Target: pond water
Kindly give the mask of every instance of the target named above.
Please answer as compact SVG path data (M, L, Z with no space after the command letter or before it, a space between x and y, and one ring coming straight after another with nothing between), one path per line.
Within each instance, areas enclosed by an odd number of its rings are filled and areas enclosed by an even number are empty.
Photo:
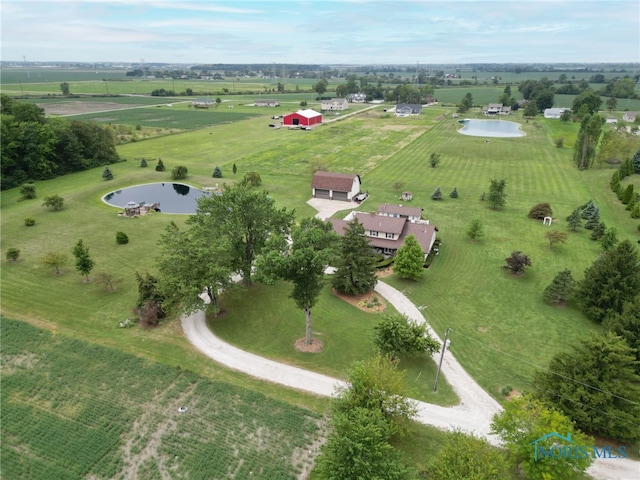
M503 137L507 138L514 137L521 137L526 134L520 129L521 125L519 123L515 122L499 120L489 120L465 119L458 122L464 126L458 132L465 135L487 137Z
M152 183L133 186L114 191L109 193L102 198L104 202L112 206L123 208L130 202L134 202L137 204L150 204L159 203L161 212L165 213L184 214L195 214L197 207L197 199L208 194L194 187L188 185L176 183Z

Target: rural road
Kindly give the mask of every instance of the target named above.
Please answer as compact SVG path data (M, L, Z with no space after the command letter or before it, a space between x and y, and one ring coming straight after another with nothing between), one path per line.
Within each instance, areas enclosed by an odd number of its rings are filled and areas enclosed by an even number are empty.
M322 396L334 396L337 386L345 386L344 382L331 377L273 361L231 346L213 334L207 326L204 311L199 311L182 318L182 325L185 335L191 343L208 357L227 367L261 379ZM494 445L500 445L499 439L490 433L490 425L493 415L501 411L501 406L472 379L450 352L445 352L441 371L460 399L460 403L453 407L443 407L422 402L417 402L418 412L416 420L424 424L447 430L457 429L484 437ZM640 480L640 462L627 459L596 459L587 472L595 478L605 480ZM398 290L379 280L375 290L399 311L418 323L426 323L424 317L415 305ZM427 325L429 331L433 337L441 341L432 329ZM434 354L434 360L439 361L439 354Z

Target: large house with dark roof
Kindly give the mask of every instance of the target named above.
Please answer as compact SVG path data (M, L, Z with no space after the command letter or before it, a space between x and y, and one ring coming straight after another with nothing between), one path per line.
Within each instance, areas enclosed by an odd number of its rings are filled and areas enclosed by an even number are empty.
M387 257L396 255L398 249L403 245L406 237L413 234L422 248L425 261L436 240L436 228L427 221L420 220L419 213L417 219L415 214L423 210L419 208L411 208L410 212L407 207L384 204L379 207L377 214L361 212L354 212L353 217L363 225L366 235L372 248ZM349 220L329 219L338 235L342 236Z
M312 181L312 196L315 198L346 201L352 201L354 196L360 192L361 182L359 175L319 171L314 174Z

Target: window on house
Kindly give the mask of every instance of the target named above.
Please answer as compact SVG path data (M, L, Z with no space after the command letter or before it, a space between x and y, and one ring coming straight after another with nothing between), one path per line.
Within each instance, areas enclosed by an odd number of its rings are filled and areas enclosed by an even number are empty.
M379 233L378 231L370 231L370 236L377 237L378 237Z
M388 239L392 239L394 238L394 234L392 233L386 233L386 238Z

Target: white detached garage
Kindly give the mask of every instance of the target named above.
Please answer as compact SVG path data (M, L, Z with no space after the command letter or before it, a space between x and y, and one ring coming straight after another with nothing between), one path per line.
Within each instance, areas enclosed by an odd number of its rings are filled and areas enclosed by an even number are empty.
M312 197L317 198L344 201L352 201L354 196L360 192L361 182L359 175L351 174L346 174L331 172L315 172L312 182Z

